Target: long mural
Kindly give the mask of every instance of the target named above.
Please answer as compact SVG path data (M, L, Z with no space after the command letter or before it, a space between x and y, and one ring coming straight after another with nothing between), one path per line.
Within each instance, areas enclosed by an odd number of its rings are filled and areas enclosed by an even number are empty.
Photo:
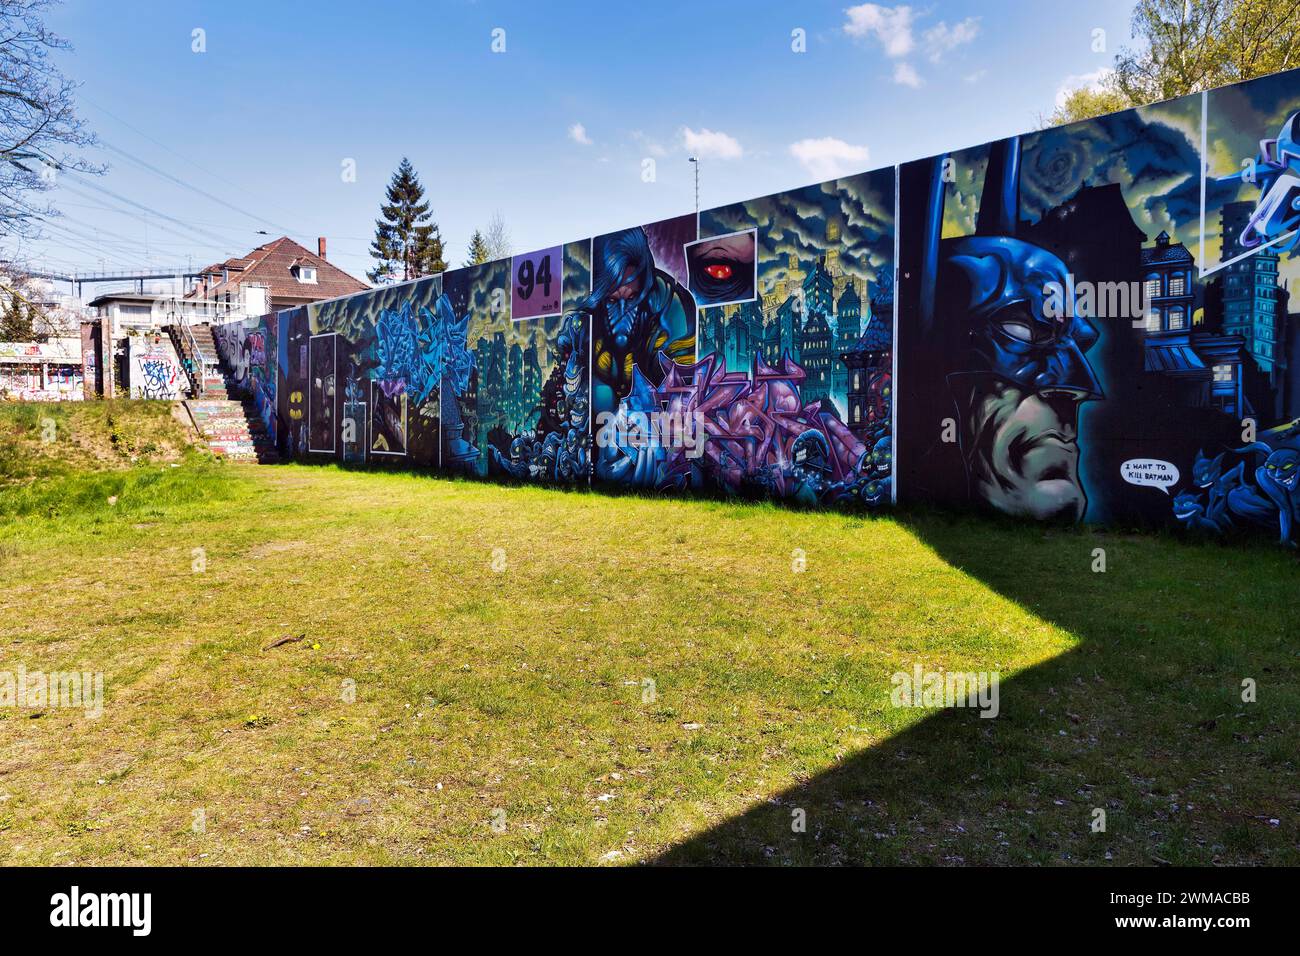
M877 508L901 500L974 506L1037 521L1179 526L1200 534L1264 533L1295 547L1300 519L1300 312L1290 312L1290 282L1300 274L1300 72L1293 72L594 237L225 327L217 336L223 358L250 391L285 457L384 466L413 466L485 478L672 492L691 490L822 506Z

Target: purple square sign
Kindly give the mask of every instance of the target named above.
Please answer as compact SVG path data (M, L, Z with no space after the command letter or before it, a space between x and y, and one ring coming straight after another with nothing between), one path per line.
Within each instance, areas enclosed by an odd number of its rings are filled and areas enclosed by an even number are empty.
M514 321L561 314L563 256L561 246L513 257L511 270L512 280L512 309L511 316Z

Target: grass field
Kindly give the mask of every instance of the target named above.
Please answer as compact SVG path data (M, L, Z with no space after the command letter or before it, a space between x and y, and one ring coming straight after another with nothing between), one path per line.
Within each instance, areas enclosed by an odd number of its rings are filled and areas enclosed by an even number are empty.
M1300 565L1283 550L1039 528L929 514L872 519L740 504L605 496L303 466L226 466L171 444L182 439L159 418L151 453L38 452L64 464L30 467L36 418L0 408L9 464L0 493L0 670L103 672L104 714L94 720L73 709L0 707L0 864L570 863L635 862L1144 864L1299 863ZM1000 715L891 707L891 675L925 668L1000 672ZM117 429L153 428L124 404ZM1258 701L1241 702L1242 679L1257 681ZM1106 831L1092 832L1095 808L1106 810ZM1093 572L1096 548L1105 549L1106 572Z

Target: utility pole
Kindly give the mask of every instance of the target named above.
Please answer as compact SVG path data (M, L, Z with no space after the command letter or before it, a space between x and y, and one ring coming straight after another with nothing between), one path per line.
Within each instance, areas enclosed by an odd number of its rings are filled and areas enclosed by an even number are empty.
M699 174L700 162L698 156L689 156L688 161L694 165L695 204L695 212L698 218L699 210Z

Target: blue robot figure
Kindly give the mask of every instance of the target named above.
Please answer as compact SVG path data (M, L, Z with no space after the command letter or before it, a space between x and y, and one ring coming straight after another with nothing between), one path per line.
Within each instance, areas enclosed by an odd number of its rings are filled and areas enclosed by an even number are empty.
M1256 186L1261 192L1255 211L1237 238L1243 248L1253 250L1265 245L1278 244L1283 251L1293 252L1300 241L1300 110L1288 117L1275 139L1261 140L1259 154L1245 164L1240 172L1218 178L1218 182L1243 182Z

